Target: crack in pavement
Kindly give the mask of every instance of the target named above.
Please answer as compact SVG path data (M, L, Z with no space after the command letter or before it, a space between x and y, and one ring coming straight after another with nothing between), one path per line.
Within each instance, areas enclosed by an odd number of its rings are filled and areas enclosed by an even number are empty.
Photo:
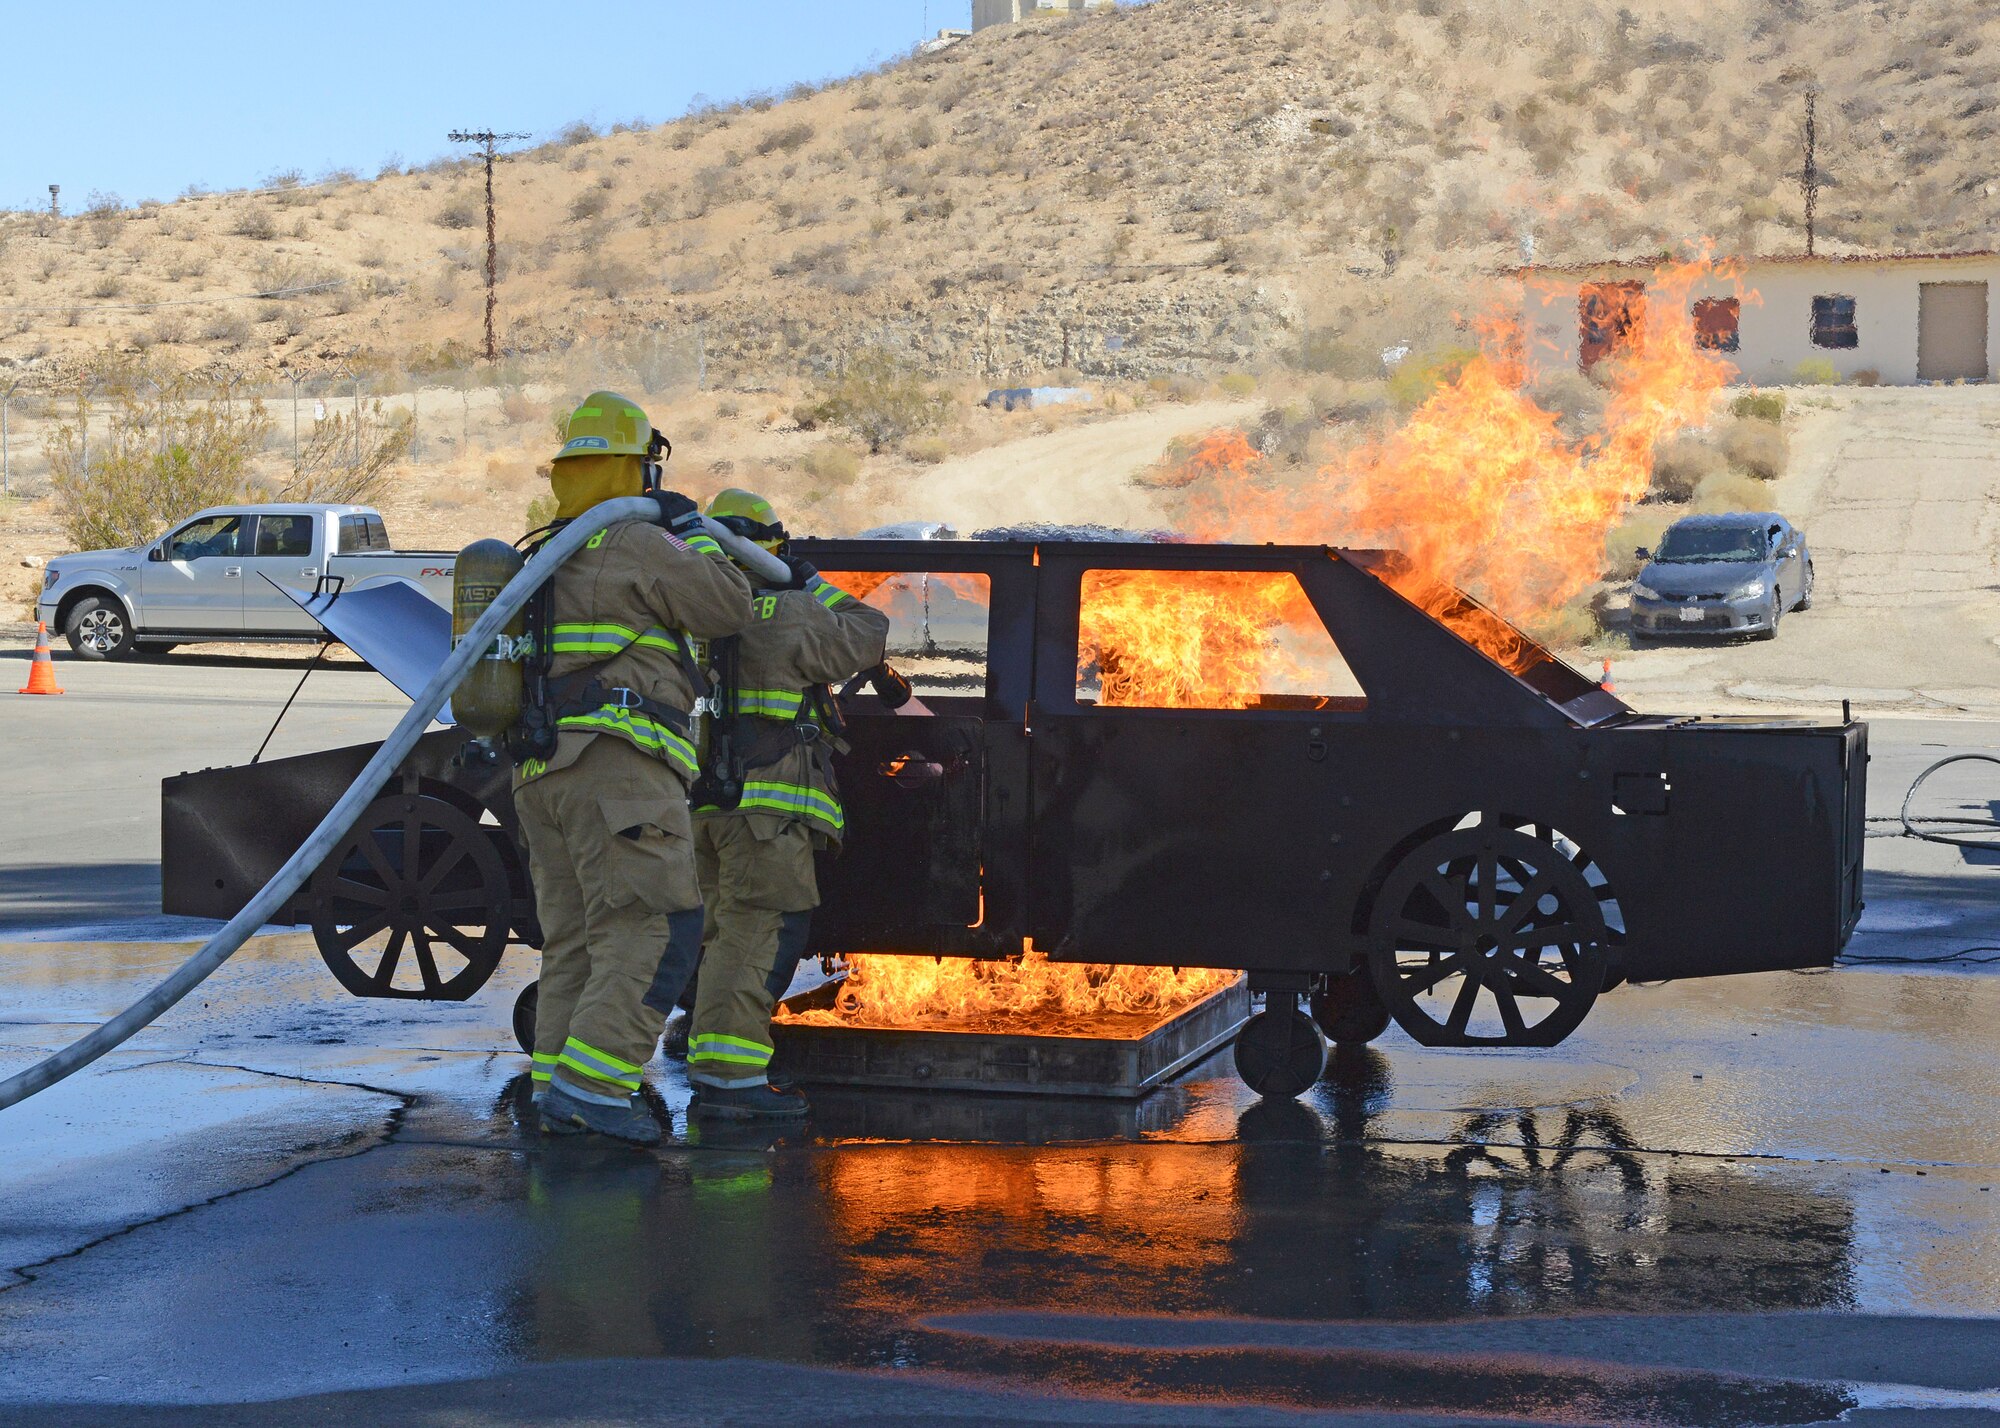
M106 1232L68 1250L23 1265L7 1267L6 1273L14 1277L11 1283L0 1284L0 1296L34 1283L40 1278L36 1272L80 1256L104 1244L240 1196L270 1188L311 1167L355 1159L396 1143L397 1130L422 1098L415 1095L363 1083L318 1079L233 1065L171 1058L172 1063L233 1071L303 1084L358 1090L391 1098L398 1103L387 1112L379 1140L344 1154L319 1154L329 1147L350 1145L367 1133L354 1130L331 1140L310 1142L294 1152L305 1158L260 1182L226 1189L206 1198L149 1216Z

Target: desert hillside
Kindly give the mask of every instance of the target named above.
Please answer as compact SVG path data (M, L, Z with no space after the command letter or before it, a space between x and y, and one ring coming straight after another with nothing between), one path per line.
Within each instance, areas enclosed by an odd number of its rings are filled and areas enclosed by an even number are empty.
M532 357L588 340L639 341L646 360L741 384L810 370L857 343L887 344L970 376L1004 378L1067 366L1093 376L1142 376L1278 362L1338 371L1446 319L1466 277L1517 262L1527 243L1545 260L1652 253L1704 234L1735 251L1796 247L1801 94L1821 87L1822 239L1831 249L1922 250L1984 245L2000 207L1984 160L2000 133L2000 13L1972 0L1720 0L1700 7L1650 0L1158 0L1145 6L988 30L954 47L816 90L704 110L653 128L598 134L582 124L499 165L502 346ZM479 349L484 217L477 163L449 160L374 177L274 175L268 189L128 207L101 193L76 217L15 212L0 219L0 368L55 370L106 345L253 371L363 365L450 369Z

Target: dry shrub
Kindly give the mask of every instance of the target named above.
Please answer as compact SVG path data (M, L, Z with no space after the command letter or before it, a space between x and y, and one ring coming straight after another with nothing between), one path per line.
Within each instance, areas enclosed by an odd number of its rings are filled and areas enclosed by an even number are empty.
M260 206L247 206L239 213L231 230L235 235L259 241L269 241L277 238L278 230L275 218L268 210Z
M859 474L861 463L859 455L846 445L830 440L821 443L806 454L801 463L806 472L825 486L842 487L851 483Z
M872 452L943 425L951 411L950 395L931 385L921 369L882 349L864 348L848 357L843 369L821 383L808 413L815 422L843 426L865 441Z
M926 436L908 440L904 446L905 453L913 460L921 464L934 465L946 460L952 453L952 447L949 441L941 436Z
M1769 503L1769 495L1761 480L1737 471L1724 471L1705 478L1698 484L1693 497L1696 508L1703 512L1755 511L1765 509Z
M774 152L793 153L811 141L815 134L814 126L804 121L799 121L779 128L765 135L755 146L756 154L766 156Z
M204 507L242 500L252 488L251 463L271 430L271 419L260 402L223 401L220 391L171 382L162 388L149 383L119 382L108 422L101 410L88 414L80 396L45 439L55 518L76 549L99 549L135 545L151 539L175 522ZM89 414L93 426L86 467L82 423Z
M1236 398L1245 398L1254 394L1257 388L1257 381L1253 375L1243 372L1233 372L1225 375L1217 383L1224 394Z
M438 212L435 219L438 226L450 230L464 230L477 226L483 222L483 208L472 197L463 195L450 198Z
M1668 439L1656 452L1651 480L1651 492L1660 499L1673 502L1686 502L1693 497L1696 488L1703 480L1727 471L1727 460L1719 451L1698 437L1685 434Z
M580 194L568 205L568 215L572 221L587 221L602 216L608 205L608 196L604 190L593 188Z
M302 449L283 493L286 500L337 503L356 503L370 500L378 493L392 464L408 452L416 430L412 412L402 409L386 412L378 398L360 413L359 440L355 439L354 417L337 411L315 425L310 439Z
M1783 420L1786 410L1786 398L1781 392L1750 391L1737 396L1731 404L1732 414L1739 419L1777 423Z
M1774 422L1738 421L1724 436L1724 450L1731 464L1763 480L1774 480L1785 474L1789 460L1789 443L1784 429Z

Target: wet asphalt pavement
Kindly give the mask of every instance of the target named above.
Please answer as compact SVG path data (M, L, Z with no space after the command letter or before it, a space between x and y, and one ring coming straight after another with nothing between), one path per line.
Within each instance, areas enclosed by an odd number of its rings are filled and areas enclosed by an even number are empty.
M2000 1424L2000 970L1881 967L1618 990L1556 1051L1427 1052L1395 1030L1294 1103L1258 1104L1219 1056L1139 1106L936 1095L821 1095L810 1125L774 1141L691 1132L678 1063L649 1073L680 1142L654 1155L544 1141L522 1130L523 1070L506 1018L534 959L518 949L470 1003L362 1002L340 992L302 935L260 937L191 998L117 1054L0 1118L0 1428L15 1424L564 1423L1345 1423ZM295 665L76 667L65 699L7 706L24 759L0 836L0 1075L98 1024L188 955L202 931L157 920L158 777L248 756L296 678ZM2000 855L1883 838L1870 843L1869 912L1851 950L1866 956L1936 956L2000 940ZM284 753L378 736L401 706L370 674L317 675L273 747ZM1894 719L1873 727L1870 813L1886 818L1919 768L1947 751L2000 746L1994 724ZM1941 776L1922 812L1993 811L2000 779L1975 766ZM175 720L133 721L137 707L184 709ZM88 781L59 752L91 747Z
M163 1023L100 1065L1 1118L0 1423L454 1422L1293 1421L1302 1409L1357 1422L2000 1423L2000 1216L1993 1071L2000 978L1868 970L1621 989L1555 1052L1426 1052L1393 1030L1375 1049L1341 1059L1300 1103L1257 1103L1219 1057L1138 1107L925 1095L822 1095L811 1125L778 1138L689 1132L680 1066L657 1062L652 1081L684 1142L655 1155L540 1140L522 1129L523 1060L507 1043L506 1012L532 961L519 955L469 1004L361 1003L339 993L301 935L262 937ZM10 1068L111 1011L189 950L177 945L0 947L0 1067Z

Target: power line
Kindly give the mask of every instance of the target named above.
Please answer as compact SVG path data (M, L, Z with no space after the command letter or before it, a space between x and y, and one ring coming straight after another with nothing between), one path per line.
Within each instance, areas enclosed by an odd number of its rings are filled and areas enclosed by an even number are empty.
M495 316L497 277L497 247L493 177L496 143L530 137L528 133L452 130L447 137L453 143L478 143L484 158L487 250L485 277L485 356L488 363L496 360Z

